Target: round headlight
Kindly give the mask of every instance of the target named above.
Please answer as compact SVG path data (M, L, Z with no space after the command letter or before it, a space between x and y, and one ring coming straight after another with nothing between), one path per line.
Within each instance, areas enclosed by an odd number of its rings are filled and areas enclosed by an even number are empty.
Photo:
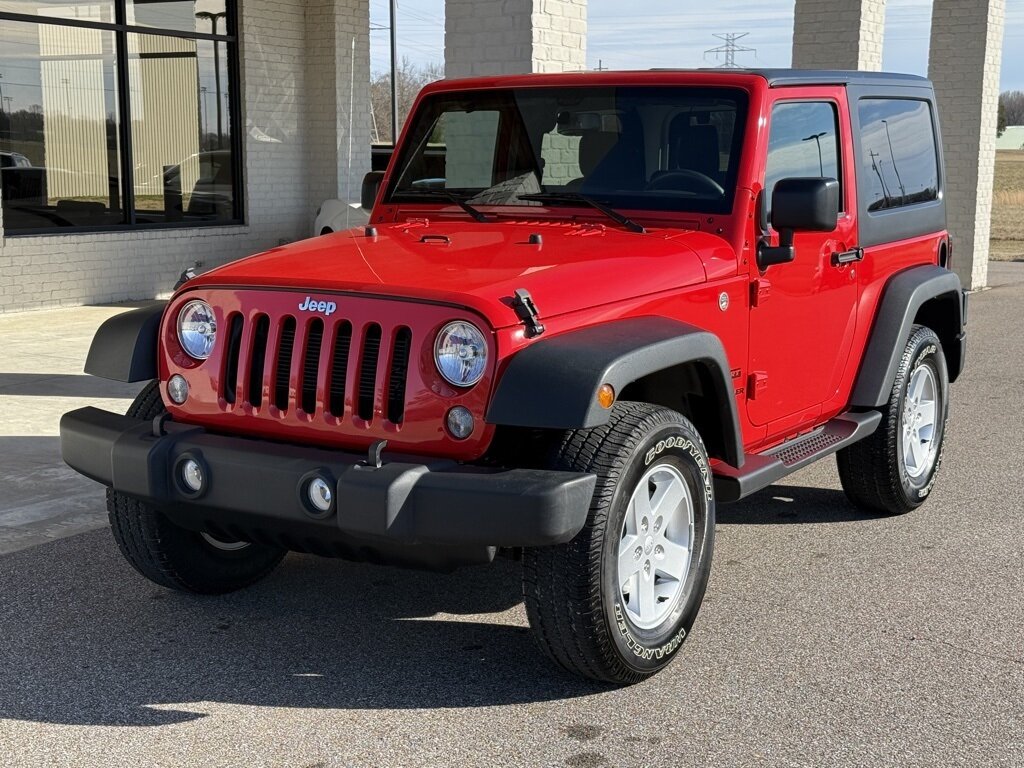
M185 352L192 357L199 360L204 360L209 357L214 345L216 337L216 322L213 310L205 301L194 300L187 303L179 313L177 327L179 340Z
M470 387L479 382L483 376L486 368L488 352L486 340L482 332L472 324L464 321L457 321L447 324L438 334L435 346L435 359L439 372L446 381L455 386L462 387Z

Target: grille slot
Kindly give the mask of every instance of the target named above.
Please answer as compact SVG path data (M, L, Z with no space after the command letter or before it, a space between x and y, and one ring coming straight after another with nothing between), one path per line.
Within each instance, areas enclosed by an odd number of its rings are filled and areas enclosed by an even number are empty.
M289 316L284 319L282 324L275 375L274 404L280 411L287 411L289 402L289 375L292 359L296 328L296 322L294 318Z
M347 320L338 324L333 345L329 392L328 397L328 410L333 416L341 418L344 414L347 370L352 336L352 326Z
M392 423L401 424L404 418L404 411L406 384L412 336L411 331L408 327L402 327L397 330L394 343L391 367L388 383L387 417Z
M236 313L231 316L228 326L228 340L223 379L223 396L226 402L230 404L235 403L240 353L242 338L243 319L241 315Z
M253 336L252 355L249 368L248 390L249 402L253 407L260 408L262 401L263 381L270 327L270 320L267 315L262 314L257 317Z
M303 373L301 389L301 408L307 414L314 414L316 407L316 394L319 364L324 331L324 322L319 319L314 319L310 324L308 331L303 367Z
M371 421L373 414L376 376L382 336L382 330L379 324L373 323L367 327L363 342L360 366L357 405L357 415L365 421Z

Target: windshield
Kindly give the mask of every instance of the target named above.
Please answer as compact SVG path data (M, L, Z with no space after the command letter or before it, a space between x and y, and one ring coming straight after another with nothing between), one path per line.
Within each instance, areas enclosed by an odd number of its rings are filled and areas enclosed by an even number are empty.
M395 204L456 196L473 205L520 205L581 204L571 197L582 195L618 209L728 213L733 203L747 102L746 93L740 89L687 87L584 87L530 88L445 93L429 97L416 114L398 161L387 199ZM542 193L565 198L521 199Z

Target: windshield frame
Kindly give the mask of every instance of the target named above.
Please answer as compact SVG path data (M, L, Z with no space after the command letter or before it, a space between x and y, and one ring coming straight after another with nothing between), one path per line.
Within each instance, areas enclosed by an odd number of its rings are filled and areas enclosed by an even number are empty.
M726 194L719 200L695 197L684 198L669 194L661 196L647 190L628 195L609 194L600 190L588 191L587 195L615 210L648 213L660 217L707 215L731 215L735 208L741 186L741 174L745 166L750 117L753 111L754 95L744 84L694 83L632 83L624 84L602 83L516 85L493 88L470 88L432 91L422 96L410 120L397 153L392 159L382 200L383 204L395 206L428 206L432 202L397 188L416 154L427 148L429 137L446 106L458 101L481 100L481 110L503 96L514 104L517 93L578 91L611 92L617 96L623 90L633 98L641 97L646 90L661 97L667 91L684 92L688 98L729 99L736 103L728 165L722 186ZM475 207L493 209L538 210L537 203L515 202L485 202L466 197ZM542 192L558 195L564 188L540 185ZM538 209L564 208L566 204L544 205ZM529 139L525 136L527 145L539 151ZM579 208L588 209L588 205L580 201ZM458 188L444 188L456 193Z

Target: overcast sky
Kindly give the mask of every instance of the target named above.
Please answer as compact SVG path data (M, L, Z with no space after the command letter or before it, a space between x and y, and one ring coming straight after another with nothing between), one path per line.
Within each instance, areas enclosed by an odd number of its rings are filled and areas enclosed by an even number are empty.
M740 43L757 51L737 54L737 63L749 66L790 66L793 0L708 0L684 2L693 10L681 10L682 0L589 0L588 66L621 69L714 66L720 62L704 51L722 43L713 36L717 33L749 33ZM884 69L926 75L931 11L931 0L888 0ZM443 62L443 0L399 0L399 53L417 62ZM1024 0L1008 0L1002 71L1002 90L1024 89ZM385 29L371 34L374 71L388 68L388 34ZM388 0L371 0L372 24L385 28L388 23Z

